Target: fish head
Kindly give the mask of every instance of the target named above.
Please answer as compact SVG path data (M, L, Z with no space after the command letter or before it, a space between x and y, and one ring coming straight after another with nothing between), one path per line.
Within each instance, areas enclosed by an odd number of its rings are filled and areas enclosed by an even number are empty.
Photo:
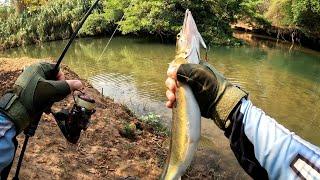
M192 63L199 64L201 58L200 57L200 45L202 45L202 47L206 49L207 47L202 37L199 32L196 24L191 12L187 8L185 15L184 22L181 30L178 34L177 36L176 47L176 56L184 58L188 63Z

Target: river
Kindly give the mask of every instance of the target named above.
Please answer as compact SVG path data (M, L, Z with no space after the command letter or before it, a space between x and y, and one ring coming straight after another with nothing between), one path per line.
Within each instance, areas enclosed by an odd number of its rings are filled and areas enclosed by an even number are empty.
M260 107L269 115L295 133L316 145L320 147L320 53L298 47L290 48L289 46L269 41L257 41L254 45L238 47L211 47L208 53L209 61L233 83L240 86L250 93L250 98L256 106ZM68 66L82 77L89 80L95 88L117 101L125 104L139 115L153 112L160 115L165 122L170 122L171 111L165 108L165 94L166 88L164 84L168 63L174 58L175 46L171 44L164 44L143 40L121 37L117 37L112 40L110 45L104 54L100 56L108 40L107 38L91 38L77 39L68 52L64 61ZM43 44L40 46L29 46L7 50L1 55L7 57L20 57L25 56L37 58L58 57L67 41L57 41ZM222 132L216 129L211 121L205 119L202 124L203 137L209 139L210 145L220 149L228 148L228 143L223 138ZM230 152L224 155L229 156Z

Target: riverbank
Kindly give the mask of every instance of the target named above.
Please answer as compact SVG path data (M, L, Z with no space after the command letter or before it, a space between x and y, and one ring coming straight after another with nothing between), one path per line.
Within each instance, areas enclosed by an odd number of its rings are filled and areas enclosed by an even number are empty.
M163 167L168 149L169 142L167 137L158 133L155 129L142 121L123 105L116 103L111 98L105 98L86 81L82 79L86 87L86 93L92 97L97 101L97 111L92 118L92 123L87 130L82 135L78 144L74 145L67 143L51 115L44 115L37 130L35 137L31 138L28 145L20 175L21 179L158 179ZM244 178L243 172L228 168L229 161L226 157L231 155L222 155L218 152L204 148L208 146L216 148L220 147L221 142L213 143L203 138L192 167L188 171L183 179L192 179L203 178L208 179L217 178L228 179L234 177ZM38 61L37 59L23 58L16 59L0 58L0 96L12 86L15 80L21 72L21 69L25 66ZM72 104L72 97L69 96L63 101L54 105L53 109L58 110L62 108L69 108ZM67 79L81 79L68 67L63 65L62 70L65 74ZM19 135L18 140L20 144L11 173L13 175L20 152L22 143L24 139L24 135ZM134 137L126 135L124 131L128 125L136 127L137 131L134 131Z
M259 36L263 36L266 40L266 38L270 39L274 39L278 41L282 41L294 45L302 46L308 48L318 51L320 51L320 31L316 32L309 32L308 36L301 30L297 28L282 27L274 26L260 26L252 24L250 24L242 22L238 22L235 24L231 25L232 30L233 28L234 33L238 32L249 33L253 35ZM243 40L242 38L236 37L237 38Z
M37 130L35 137L31 138L24 160L20 175L21 179L114 179L138 178L145 179L157 179L160 173L166 154L166 148L162 145L166 138L158 135L152 132L152 128L140 122L125 106L115 103L110 98L104 98L84 80L82 80L85 84L87 94L95 99L97 103L97 112L93 115L92 120L88 130L82 133L80 141L77 145L72 145L67 143L51 115L44 115ZM39 60L25 58L19 59L0 59L0 75L1 79L0 94L11 87L18 76L21 72L22 67ZM138 125L140 130L138 135L133 139L126 138L121 135L125 125L128 123ZM69 108L73 102L72 97L68 96L63 102L55 104L53 109ZM78 79L80 78L67 67L63 66L63 71L68 79ZM19 134L18 139L21 145L25 136ZM19 156L21 146L17 152L16 161ZM16 162L11 173L15 172Z

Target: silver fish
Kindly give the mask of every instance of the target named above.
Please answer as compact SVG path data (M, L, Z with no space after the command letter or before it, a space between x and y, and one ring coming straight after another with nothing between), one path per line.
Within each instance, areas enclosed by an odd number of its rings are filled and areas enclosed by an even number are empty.
M185 84L179 83L176 93L176 101L173 110L171 133L170 148L166 166L161 178L167 180L180 179L190 165L196 151L200 139L201 129L201 115L199 106L190 87ZM203 39L199 33L195 22L190 11L186 10L183 27L179 34L177 35L176 50L176 55L174 60L170 63L169 68L177 68L180 64L189 63L199 64L200 60L200 43L205 49L206 47Z

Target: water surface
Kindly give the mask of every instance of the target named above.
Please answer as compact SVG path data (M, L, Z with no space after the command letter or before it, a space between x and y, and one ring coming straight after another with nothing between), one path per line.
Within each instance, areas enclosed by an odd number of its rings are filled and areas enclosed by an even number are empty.
M209 61L231 81L247 90L250 94L250 98L254 103L291 130L315 144L320 146L320 54L315 52L311 53L294 49L290 51L288 46L278 46L274 43L267 41L261 41L259 45L253 46L211 48L209 52ZM163 44L141 40L118 37L114 39L105 53L99 58L108 39L104 38L93 39L89 38L76 40L68 52L64 61L68 65L82 77L90 80L96 88L117 101L125 103L132 108L139 114L153 111L165 117L170 119L170 113L164 106L166 89L164 85L168 63L173 59L175 49L174 45ZM13 49L4 52L4 56L16 57L25 56L39 58L58 57L66 42L61 40L56 42L46 43L41 46L31 46Z

